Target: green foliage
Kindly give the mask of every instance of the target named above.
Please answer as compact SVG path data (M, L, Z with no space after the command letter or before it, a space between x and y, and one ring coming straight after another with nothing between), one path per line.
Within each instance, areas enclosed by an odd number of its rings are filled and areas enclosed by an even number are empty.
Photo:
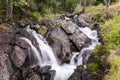
M95 6L87 7L86 9L86 13L92 15L94 20L98 22L104 22L105 20L104 12L103 9L104 11L104 6L101 4L97 5L99 6Z
M41 29L41 27L38 31L38 33L42 34L40 35L45 35L47 31L46 29Z
M102 55L106 54L106 49L104 45L97 45L93 51L92 52L93 55L97 55L102 56Z
M111 50L112 48L112 50L116 48L114 47L117 47L120 43L120 15L115 16L113 19L109 19L111 20L104 22L106 23L101 26L101 31L100 32L103 39L103 41L107 51Z
M31 12L29 16L30 17L30 21L31 19L34 23L38 23L39 21L40 13L38 12Z
M41 22L41 23L45 24L49 22L50 20L54 19L55 15L53 14L46 14L48 15L43 15Z
M108 61L110 65L110 69L108 74L106 76L105 74L104 80L120 80L120 56L118 56L114 54L110 54L110 55L107 60L108 60Z
M20 20L20 25L25 26L27 23L25 20Z
M0 5L0 19L3 19L5 15L6 9L6 4L5 0L1 0Z
M29 2L28 2L25 0L21 0L17 1L14 1L13 4L15 6L22 7L26 6L29 7Z
M45 9L49 10L50 7L51 12L55 12L55 13L63 11L68 11L69 12L74 11L74 7L75 8L77 4L77 0L48 0L50 1L46 0L37 0L35 1L38 7L38 9L40 12L44 12Z
M105 16L101 13L97 13L99 14L95 14L93 17L93 19L97 22L104 22L105 20Z
M65 2L62 2L62 8L69 12L75 11L74 10L77 5L77 0L65 0Z
M88 69L93 72L97 72L98 71L98 67L99 65L92 62L92 64L91 62L88 66Z

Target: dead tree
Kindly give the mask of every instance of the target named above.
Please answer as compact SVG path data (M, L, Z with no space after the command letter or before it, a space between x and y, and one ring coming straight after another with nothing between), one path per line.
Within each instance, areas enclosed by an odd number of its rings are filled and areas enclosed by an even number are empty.
M12 19L13 17L13 0L6 0L7 8L6 13L6 17L5 21L8 21Z
M111 0L104 0L104 1L106 8L105 7L106 15L107 19L109 16L108 11L109 5L110 7Z
M80 3L82 7L82 13L85 13L86 8L87 0L80 0Z

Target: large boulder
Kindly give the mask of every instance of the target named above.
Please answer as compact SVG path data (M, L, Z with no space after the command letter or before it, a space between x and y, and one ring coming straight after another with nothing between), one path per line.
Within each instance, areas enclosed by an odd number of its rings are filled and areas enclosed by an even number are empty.
M57 56L59 56L57 57L63 61L69 60L71 56L71 52L69 38L68 37L63 30L59 27L56 28L51 32L50 37L49 35L51 41L49 41L56 55Z
M3 80L10 80L10 74L8 70L6 62L7 58L7 57L2 50L1 48L0 51L0 79Z
M11 58L16 67L18 67L18 68L22 66L25 62L25 61L27 54L25 51L26 50L24 50L18 46L15 46L13 52L11 54Z
M68 21L64 20L61 25L61 26L65 31L65 32L69 34L73 34L75 31L77 27L78 26L71 21Z
M86 47L90 45L91 44L91 40L83 33L78 30L76 30L75 34L69 36L69 37L73 43L77 46L78 50L80 50L84 47Z
M84 27L88 26L92 23L93 23L92 17L90 15L84 14L80 14L78 17L78 18L77 22L80 27Z
M22 78L20 78L21 76L20 71L15 67L11 61L11 59L9 55L10 55L14 47L14 45L13 45L15 41L16 33L16 32L13 27L5 27L4 25L4 28L0 28L0 79L3 80L17 80Z

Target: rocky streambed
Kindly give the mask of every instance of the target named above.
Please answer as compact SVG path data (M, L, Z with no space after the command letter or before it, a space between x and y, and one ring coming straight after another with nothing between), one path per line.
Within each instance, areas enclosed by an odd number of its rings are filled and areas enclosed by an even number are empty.
M30 54L31 52L31 48L27 42L19 38L24 37L25 37L32 41L32 43L38 50L38 43L34 37L29 33L27 31L26 27L17 27L12 25L12 27L10 27L2 26L0 29L0 79L3 80L53 80L56 74L56 72L55 70L51 70L51 66L47 65L49 66L40 67L37 62L35 56ZM83 48L87 47L92 44L91 41L91 39L85 34L81 31L78 28L89 27L93 30L95 30L99 31L99 24L96 24L93 20L91 16L84 14L78 14L80 15L75 14L73 15L66 15L54 17L56 18L52 20L47 24L45 25L38 25L40 24L34 25L30 25L30 28L37 31L37 32L44 33L43 37L44 36L48 43L52 48L55 56L57 56L58 60L59 60L59 64L68 63L70 63L70 60L74 53L72 52L80 52ZM82 60L83 65L78 65L74 72L69 79L70 80L92 80L97 79L95 80L100 80L103 78L102 77L98 75L92 74L91 73L87 67L84 66L87 65L92 58L91 55L91 51L87 50L82 56L83 56L83 62ZM41 31L46 31L44 32Z

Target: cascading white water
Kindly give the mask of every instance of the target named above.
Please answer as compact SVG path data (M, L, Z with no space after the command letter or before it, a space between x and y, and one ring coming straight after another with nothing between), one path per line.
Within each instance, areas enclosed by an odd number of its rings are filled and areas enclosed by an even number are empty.
M52 49L48 44L46 40L39 34L38 34L33 30L32 30L28 27L27 26L27 31L33 35L37 42L39 47L38 49L34 46L30 40L26 38L20 38L24 40L30 45L31 49L36 56L36 58L37 58L39 62L37 63L42 67L48 65L49 65L53 68L51 69L56 71L56 74L54 80L66 80L70 77L77 65L82 65L82 53L83 55L84 51L89 50L93 50L97 44L99 44L97 36L97 31L94 30L93 32L90 28L87 27L83 28L79 28L79 30L85 34L91 39L92 43L90 46L82 49L81 52L74 53L74 55L73 55L69 64L64 64L60 65L58 62L58 60L56 56L54 54ZM77 62L77 64L74 60L74 58L79 54Z
M99 41L97 34L97 31L96 30L92 30L88 27L86 27L82 28L78 27L81 32L87 35L87 37L91 39L91 45L82 49L79 53L74 54L71 59L70 64L81 65L82 65L82 55L85 51L90 50L92 50L96 47L94 46L101 44L97 41ZM74 59L76 56L76 55L80 54L78 57L78 61L76 62L75 63Z

